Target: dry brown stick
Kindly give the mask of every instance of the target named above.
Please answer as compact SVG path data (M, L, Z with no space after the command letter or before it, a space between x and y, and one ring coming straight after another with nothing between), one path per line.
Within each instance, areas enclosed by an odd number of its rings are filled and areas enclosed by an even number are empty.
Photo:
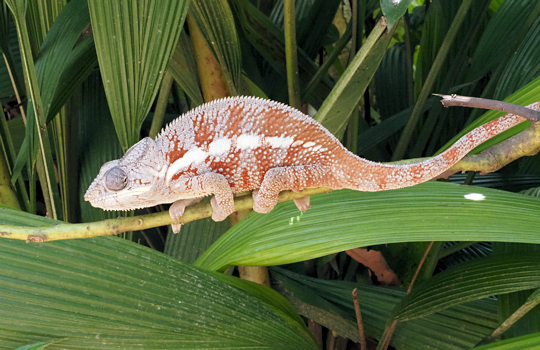
M501 101L488 99L454 95L433 94L442 98L441 102L444 107L458 106L485 109L496 110L517 115L533 122L537 122L540 121L540 112L518 105Z
M432 240L426 249L422 258L413 277L409 286L407 290L406 294L409 294L412 289L414 283L431 249L434 243Z
M357 295L357 289L355 288L352 292L353 299L355 310L360 339L360 349L363 350L367 350L367 345L366 340L360 308Z

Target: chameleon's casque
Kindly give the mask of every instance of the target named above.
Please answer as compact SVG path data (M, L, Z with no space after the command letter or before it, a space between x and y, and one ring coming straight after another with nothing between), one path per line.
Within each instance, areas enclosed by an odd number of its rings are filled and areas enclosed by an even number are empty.
M211 201L214 221L223 220L234 211L233 193L253 189L254 211L267 214L276 204L279 192L324 186L334 189L346 188L363 191L377 191L406 187L429 180L441 174L462 158L471 150L488 139L525 120L521 117L509 114L486 124L465 135L445 152L424 162L404 165L391 165L372 162L356 156L344 148L339 141L318 123L298 110L277 102L249 97L232 97L207 103L181 116L166 127L156 139L145 138L130 148L123 158L105 163L84 196L93 206L109 210L127 210L174 202L169 212L175 220L183 214L185 207L210 194L215 194ZM309 208L309 198L295 201L301 211ZM538 109L538 103L531 107Z

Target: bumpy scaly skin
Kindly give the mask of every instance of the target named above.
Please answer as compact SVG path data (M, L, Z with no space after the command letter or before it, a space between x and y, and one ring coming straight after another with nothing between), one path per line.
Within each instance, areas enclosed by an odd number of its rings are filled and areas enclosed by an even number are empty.
M128 210L175 202L170 209L171 216L176 220L183 214L185 207L208 195L215 194L211 201L214 221L223 220L234 211L233 193L254 189L254 211L267 214L276 205L279 193L284 190L297 190L324 186L334 189L346 188L363 191L379 191L411 186L431 179L444 172L479 144L525 120L521 117L509 114L485 124L464 136L445 152L424 162L404 165L393 165L372 162L356 156L344 148L337 139L313 119L290 107L273 101L249 97L232 97L207 103L183 115L168 125L156 139L145 138L130 148L123 158L105 164L85 195L85 199L94 206L108 210ZM309 208L309 198L296 201L300 211ZM527 107L540 111L540 101Z

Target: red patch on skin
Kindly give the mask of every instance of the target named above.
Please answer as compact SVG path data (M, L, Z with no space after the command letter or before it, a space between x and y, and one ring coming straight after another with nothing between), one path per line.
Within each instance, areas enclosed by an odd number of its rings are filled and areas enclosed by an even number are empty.
M191 165L189 168L182 172L179 172L175 174L174 175L171 179L171 181L173 181L177 180L182 176L183 176L187 175L191 177L197 175Z
M176 150L169 152L166 154L166 158L169 164L172 164L177 160L183 157L187 151L188 150L183 149L181 150Z

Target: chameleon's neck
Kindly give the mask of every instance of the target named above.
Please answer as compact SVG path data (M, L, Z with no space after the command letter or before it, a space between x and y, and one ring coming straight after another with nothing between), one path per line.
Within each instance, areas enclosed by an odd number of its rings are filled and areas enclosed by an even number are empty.
M369 161L351 154L347 153L343 170L343 175L349 184L344 187L362 191L377 191L401 188L415 185L433 179L445 172L480 144L497 135L524 121L524 118L510 114L494 120L475 129L465 135L444 152L435 157L418 163L404 164L383 164Z

